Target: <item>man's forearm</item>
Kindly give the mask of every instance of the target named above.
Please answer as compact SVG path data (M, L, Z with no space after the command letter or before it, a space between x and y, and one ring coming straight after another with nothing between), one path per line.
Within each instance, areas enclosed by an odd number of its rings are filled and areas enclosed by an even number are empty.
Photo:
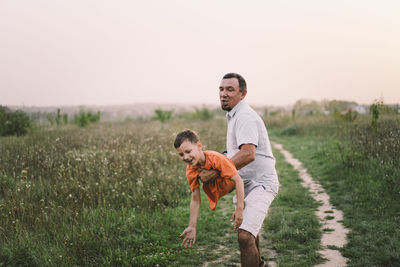
M256 149L254 145L250 144L244 144L246 145L242 145L240 149L231 159L232 161L235 165L238 170L242 168L251 162L254 161Z
M219 177L220 173L220 171L215 169L211 169L209 170L205 169L201 169L199 174L198 177L202 182L207 182L211 180L211 181L216 178Z

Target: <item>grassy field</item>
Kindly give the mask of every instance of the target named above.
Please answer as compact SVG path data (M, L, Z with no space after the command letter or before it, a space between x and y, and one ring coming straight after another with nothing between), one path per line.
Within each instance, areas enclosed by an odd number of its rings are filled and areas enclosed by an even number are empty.
M190 196L185 176L185 166L178 159L172 145L174 134L184 126L180 122L167 126L155 121L130 123L98 124L84 129L70 126L42 129L24 137L9 137L1 139L0 152L0 180L1 186L0 211L1 239L0 262L6 265L20 265L38 266L59 264L66 265L152 265L159 263L163 265L180 258L193 259L193 251L183 251L179 246L178 234L185 228L188 218L187 202ZM204 138L215 142L209 145L210 149L221 150L215 144L223 145L223 129L217 128L218 120L204 125L187 125L198 131Z
M377 124L372 125L368 116L359 118L355 121L348 122L335 118L317 117L300 119L273 131L273 137L276 141L281 143L301 161L315 180L321 183L331 197L331 201L335 206L344 211L344 218L343 222L351 231L348 236L349 243L340 251L349 259L349 266L398 266L400 261L400 125L400 119L398 114L381 118ZM292 129L288 136L288 129Z
M94 124L84 128L70 125L55 127L39 127L24 137L0 137L0 266L99 266L200 266L203 262L217 259L229 252L216 249L223 245L233 253L229 263L238 263L237 242L226 211L218 210L212 213L207 206L207 201L203 201L198 226L198 242L193 249L182 249L179 235L188 224L190 193L185 176L185 166L178 158L172 144L175 134L184 128L191 128L198 132L206 149L221 151L225 148L225 117L217 116L210 120L175 118L164 123L148 120ZM368 118L349 122L328 116L311 116L296 120L285 118L265 118L273 139L281 143L304 163L311 175L321 182L331 196L332 203L344 211L344 224L352 230L348 244L342 251L353 266L394 266L399 262L400 232L398 227L400 214L399 143L399 119L392 116L371 127ZM318 253L320 236L318 219L313 214L317 205L301 186L297 173L275 152L281 185L280 193L272 205L263 234L270 248L277 252L274 260L281 266L311 266L322 261ZM230 202L229 196L222 201Z

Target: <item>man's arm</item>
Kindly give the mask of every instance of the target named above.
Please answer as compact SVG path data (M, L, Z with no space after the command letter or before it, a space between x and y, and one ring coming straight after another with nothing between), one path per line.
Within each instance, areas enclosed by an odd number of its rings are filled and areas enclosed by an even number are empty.
M185 248L190 247L195 243L196 239L196 229L197 221L200 209L201 200L200 196L200 192L199 188L196 188L192 193L192 197L190 205L190 218L188 227L180 234L180 237L185 236L182 242L182 246L185 246Z
M199 174L198 176L200 180L204 183L206 183L215 179L220 176L220 171L219 171L215 169L205 170L207 169L199 169Z
M237 152L231 159L235 165L237 169L238 170L242 168L251 162L255 160L256 152L256 146L252 144L244 144L240 146L240 151Z

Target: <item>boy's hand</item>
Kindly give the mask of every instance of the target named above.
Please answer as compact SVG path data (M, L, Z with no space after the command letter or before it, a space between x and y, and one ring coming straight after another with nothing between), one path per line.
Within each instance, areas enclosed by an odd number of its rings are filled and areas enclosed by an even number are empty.
M237 208L236 209L231 218L231 222L234 221L234 230L238 230L241 224L242 224L243 218L243 209Z
M196 228L188 226L180 235L180 237L185 236L182 242L182 246L185 246L185 248L190 248L194 243L195 245L196 237Z

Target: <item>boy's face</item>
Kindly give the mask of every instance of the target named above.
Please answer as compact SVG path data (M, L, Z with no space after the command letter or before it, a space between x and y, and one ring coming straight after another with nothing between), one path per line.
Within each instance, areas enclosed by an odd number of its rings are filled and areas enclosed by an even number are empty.
M205 158L204 154L202 150L202 145L200 141L196 143L193 143L187 140L185 140L177 150L178 153L181 159L185 162L192 166L201 166L205 164Z

